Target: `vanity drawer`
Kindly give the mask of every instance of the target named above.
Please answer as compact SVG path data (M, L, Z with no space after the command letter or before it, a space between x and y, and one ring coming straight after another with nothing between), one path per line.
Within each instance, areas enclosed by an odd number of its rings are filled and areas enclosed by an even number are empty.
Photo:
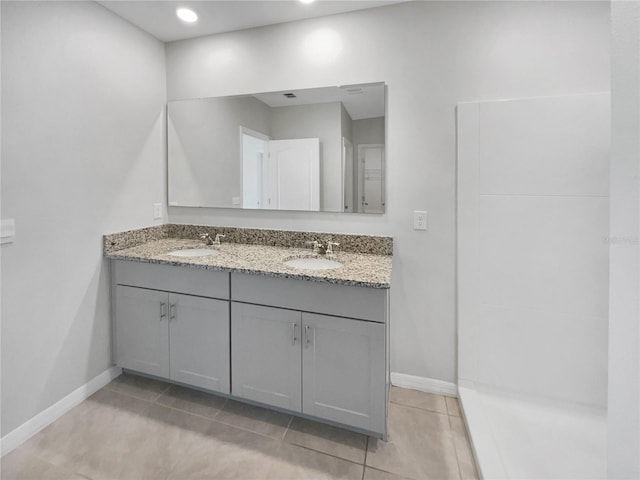
M118 260L114 262L115 278L115 284L200 296L223 299L229 299L229 272L167 265Z
M381 323L385 323L388 303L388 289L379 289L326 283L266 276L236 273L231 273L231 292L232 300L236 301L339 316L367 320Z

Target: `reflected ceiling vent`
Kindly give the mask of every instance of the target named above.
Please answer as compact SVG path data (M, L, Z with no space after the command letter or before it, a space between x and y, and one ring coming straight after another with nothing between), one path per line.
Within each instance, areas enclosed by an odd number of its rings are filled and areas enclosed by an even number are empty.
M292 99L297 98L295 94L290 92L288 93L284 93L283 96L285 96L287 98Z

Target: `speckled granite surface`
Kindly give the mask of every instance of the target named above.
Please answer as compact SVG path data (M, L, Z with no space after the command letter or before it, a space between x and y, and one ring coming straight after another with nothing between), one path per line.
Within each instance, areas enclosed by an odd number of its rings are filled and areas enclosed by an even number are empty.
M147 242L163 239L168 237L168 230L169 225L156 226L122 232L103 236L103 250L106 255L113 252L143 244Z
M143 228L104 236L104 250L105 254L136 246L151 241L167 238L198 239L200 234L209 233L213 239L217 233L225 235L224 243L234 243L292 248L307 248L306 242L316 240L323 243L330 241L337 242L341 245L336 249L343 252L383 255L393 255L393 237L366 235L356 235L315 232L309 232L231 227L168 224L159 226Z
M393 247L393 238L384 236L355 235L315 232L305 232L297 231L208 226L167 224L169 238L197 239L200 233L209 233L213 238L217 233L225 235L224 242L245 244L294 248L307 248L306 242L316 240L325 244L328 240L340 243L338 250L344 252L384 255L392 255Z
M302 270L285 266L283 262L290 258L314 256L310 249L277 247L271 246L224 242L220 247L206 246L199 240L175 238L163 238L115 251L104 251L107 258L210 269L232 271L340 284L376 288L390 288L392 263L392 257L388 255L381 255L340 251L326 257L343 263L342 267L330 270ZM166 253L173 250L204 247L215 250L216 254L209 256L188 258L171 256ZM214 233L223 233L223 229L217 228Z

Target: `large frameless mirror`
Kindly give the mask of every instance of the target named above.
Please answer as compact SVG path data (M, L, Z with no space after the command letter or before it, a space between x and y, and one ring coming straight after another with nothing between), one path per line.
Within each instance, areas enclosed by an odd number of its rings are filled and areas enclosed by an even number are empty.
M236 96L204 98L168 102L168 162L169 206L366 213L385 213L385 83L373 83L264 93Z

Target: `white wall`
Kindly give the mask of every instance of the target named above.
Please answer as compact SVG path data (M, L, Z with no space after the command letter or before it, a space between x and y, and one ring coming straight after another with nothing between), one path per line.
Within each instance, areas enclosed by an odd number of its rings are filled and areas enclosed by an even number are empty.
M460 104L458 108L458 299L458 378L461 386L486 387L559 401L592 406L605 410L607 403L607 351L609 246L606 240L609 232L609 193L610 97L608 93Z
M612 1L612 151L610 181L610 285L609 340L608 443L608 479L640 479L640 252L640 19L640 1Z
M609 90L609 3L605 2L413 2L346 14L177 42L167 44L167 90L169 99L211 96L380 81L387 82L388 143L387 148L387 214L381 216L286 212L241 212L230 210L171 208L168 216L172 222L392 235L395 240L391 303L391 343L392 371L451 382L456 379L455 234L455 103L465 101L602 91ZM429 213L429 231L412 231L412 211L426 209Z
M2 348L2 432L3 436L111 366L107 267L102 258L102 234L153 225L153 203L166 199L162 111L166 99L163 44L93 2L2 2L2 218L15 218L17 230L16 242L2 246Z

